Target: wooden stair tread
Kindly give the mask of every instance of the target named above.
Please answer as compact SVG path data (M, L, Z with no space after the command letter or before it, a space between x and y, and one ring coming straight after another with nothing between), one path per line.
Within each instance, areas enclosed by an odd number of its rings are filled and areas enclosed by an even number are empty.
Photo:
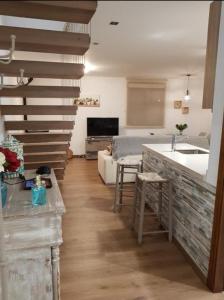
M24 165L26 170L36 169L41 166L46 165L47 165L52 168L65 168L66 164L66 162L64 161L55 161L51 162L49 160L46 164L46 162L25 162Z
M68 105L0 105L1 114L4 115L76 115L77 107L78 106Z
M54 151L50 152L46 152L46 151L44 152L28 153L24 153L24 156L40 156L51 155L53 156L57 154L61 155L59 154L65 155L66 153L66 151L60 151L52 152Z
M12 135L19 141L23 143L39 143L58 142L69 142L71 139L71 133L26 133L22 134L21 133Z
M30 28L26 28L6 26L0 26L0 49L9 49L11 42L9 38L11 34L16 35L16 51L28 51L35 52L54 53L65 54L78 55L84 55L88 49L90 44L90 37L88 34L68 32L63 31L43 30Z
M6 121L4 122L5 126L5 129L8 130L52 130L56 130L60 129L61 130L68 129L72 130L74 125L74 121Z
M67 157L66 153L47 153L44 154L40 153L42 154L28 155L24 155L24 162L50 162L63 161L67 159Z
M65 152L68 148L68 143L59 144L53 143L55 144L36 144L26 145L28 144L23 145L23 147L24 155L34 153L38 153L42 152L49 153L57 152L57 153L62 151Z
M10 98L15 97L19 97L38 98L73 98L79 97L80 93L80 89L79 87L75 87L53 86L23 86L13 89L4 89L0 90L0 97L10 97Z
M0 73L2 73L6 76L10 76L15 77L19 76L20 69L24 69L24 77L44 78L63 79L80 79L84 74L84 64L67 63L53 62L34 61L18 60L14 60L9 64L0 64Z
M6 15L20 17L26 17L30 18L50 20L66 22L87 24L89 23L96 9L97 5L97 1L1 1L0 10L0 15Z

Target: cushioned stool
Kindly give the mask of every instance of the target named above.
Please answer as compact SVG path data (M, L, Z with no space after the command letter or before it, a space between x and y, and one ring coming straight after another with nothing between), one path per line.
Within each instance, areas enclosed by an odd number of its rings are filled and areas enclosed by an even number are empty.
M136 177L136 187L133 208L133 212L132 229L136 230L137 226L138 243L141 244L143 240L143 236L150 234L163 233L167 231L170 243L172 240L172 202L171 187L170 182L166 179L162 178L158 173L149 172L147 173L138 173ZM168 190L168 230L164 229L153 230L149 231L144 231L143 227L144 223L144 218L146 215L149 216L158 217L160 225L162 225L162 216L164 215L163 206L163 186L167 184ZM158 212L153 212L145 213L146 196L147 190L147 186L153 184L154 190L153 196L158 193L158 197L157 201L158 207ZM152 201L150 204L150 195L148 194L147 202L150 208L152 206ZM138 220L138 223L136 227L136 220Z
M130 205L123 202L123 197L132 198L134 197L134 192L135 192L133 188L131 190L130 186L131 187L130 183L126 183L124 182L124 178L125 174L136 174L141 171L142 171L142 160L136 160L122 158L122 159L118 160L117 162L116 183L115 196L114 201L113 210L115 213L121 211L123 205L124 206L128 206ZM126 194L123 193L125 192Z

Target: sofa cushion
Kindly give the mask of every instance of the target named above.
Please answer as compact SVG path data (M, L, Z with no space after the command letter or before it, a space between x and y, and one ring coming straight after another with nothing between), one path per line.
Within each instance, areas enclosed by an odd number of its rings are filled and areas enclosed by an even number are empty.
M130 155L134 155L141 154L143 150L143 148L142 144L149 144L170 143L171 141L171 136L166 135L168 136L156 135L158 136L119 136L113 137L112 148L112 153L113 159L117 160L118 159L125 156Z

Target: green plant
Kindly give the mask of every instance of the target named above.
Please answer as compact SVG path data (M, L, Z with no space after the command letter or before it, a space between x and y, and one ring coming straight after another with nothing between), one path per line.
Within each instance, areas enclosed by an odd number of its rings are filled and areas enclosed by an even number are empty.
M188 128L188 126L185 122L185 124L176 124L176 129L178 129L180 133L181 135L183 131L187 128Z

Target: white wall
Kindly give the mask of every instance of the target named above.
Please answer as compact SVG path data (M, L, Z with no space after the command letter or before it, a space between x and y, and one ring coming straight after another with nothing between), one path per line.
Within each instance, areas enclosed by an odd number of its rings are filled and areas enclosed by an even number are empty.
M79 107L75 120L75 126L71 143L71 147L75 155L85 154L85 139L87 130L86 125L86 121L87 117L118 117L122 128L125 124L125 105L124 105L126 97L126 83L125 78L94 77L87 76L82 79L81 91L82 89L82 95L99 95L101 102L101 106L98 108Z
M119 117L120 121L120 134L131 135L135 135L148 134L152 132L159 134L167 133L171 133L175 131L175 124L186 122L189 126L186 133L190 135L198 135L201 131L210 132L211 119L212 115L211 110L202 110L203 77L194 76L190 82L190 91L192 96L192 100L189 104L190 108L190 113L187 115L183 115L180 110L174 110L173 105L173 100L181 99L185 93L186 87L186 78L182 77L168 80L167 87L165 117L165 125L164 129L137 129L125 127L126 121L126 79L121 77L105 77L85 76L82 80L82 95L100 95L101 105L99 108L93 108L79 107L76 118L76 122L71 143L71 148L77 156L85 153L86 123L87 117Z
M213 107L213 114L211 134L211 138L210 155L208 171L207 176L207 181L216 187L219 161L220 149L222 129L223 124L224 102L224 84L223 80L224 76L224 58L223 60L224 52L224 5L222 5L221 18L220 25L218 50L217 59L216 75L215 84L214 98Z

